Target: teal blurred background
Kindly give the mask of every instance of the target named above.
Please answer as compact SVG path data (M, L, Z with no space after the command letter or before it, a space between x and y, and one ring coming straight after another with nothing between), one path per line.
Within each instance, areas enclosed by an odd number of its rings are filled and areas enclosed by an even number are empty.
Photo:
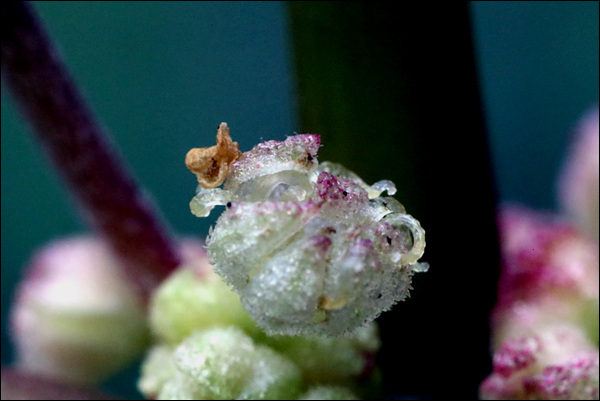
M282 139L300 129L297 110L293 61L285 2L35 2L35 6L62 51L66 63L142 185L151 193L166 219L177 233L205 236L214 218L203 221L191 215L187 206L195 190L195 179L182 163L188 148L213 145L218 123L228 121L234 138L245 151L261 140ZM471 6L478 66L498 191L501 200L517 201L537 208L556 209L554 182L574 124L585 111L598 103L598 2L473 2ZM2 364L12 360L7 332L7 313L21 269L35 249L52 239L85 231L65 191L22 121L3 85L2 94L1 178ZM448 127L448 131L460 133L460 127Z
M540 2L472 2L474 37L480 71L480 77L492 153L500 199L521 202L534 207L556 209L555 181L575 124L584 112L598 105L599 87L599 9L597 1L585 2L544 1Z

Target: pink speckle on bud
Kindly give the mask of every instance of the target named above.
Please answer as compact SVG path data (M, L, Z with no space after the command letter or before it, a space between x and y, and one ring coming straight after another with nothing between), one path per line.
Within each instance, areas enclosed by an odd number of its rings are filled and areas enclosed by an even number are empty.
M326 172L321 172L317 178L315 202L321 202L326 209L326 212L341 218L351 213L356 213L366 206L369 202L369 198L366 190L356 183L341 177L336 177Z
M249 151L244 153L240 159L233 163L232 168L227 178L228 182L224 185L227 188L260 176L273 174L285 170L300 171L312 168L318 164L316 155L320 145L320 136L312 134L303 134L289 137L284 141L277 141L273 140L260 143Z
M494 367L494 371L504 377L509 377L514 373L529 367L536 362L535 354L540 351L541 346L539 338L534 337L528 338L521 338L503 343L499 350L495 353L493 361Z
M589 353L570 362L564 365L560 365L548 366L539 377L535 380L531 389L546 399L598 399L598 388L599 364L598 353Z
M320 235L319 236L315 236L311 238L312 242L312 244L308 246L318 249L321 252L325 253L328 250L332 243L332 241L328 236L324 236Z

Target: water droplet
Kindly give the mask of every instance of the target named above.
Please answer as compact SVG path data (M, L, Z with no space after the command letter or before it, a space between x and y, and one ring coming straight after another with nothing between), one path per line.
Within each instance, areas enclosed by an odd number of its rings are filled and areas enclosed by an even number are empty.
M414 272L421 273L427 272L429 269L429 264L425 262L422 262L411 265L411 267Z

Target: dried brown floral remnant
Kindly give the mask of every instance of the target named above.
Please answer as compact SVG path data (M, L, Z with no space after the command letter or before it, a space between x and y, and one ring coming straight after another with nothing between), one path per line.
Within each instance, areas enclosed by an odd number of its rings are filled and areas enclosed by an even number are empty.
M216 145L208 148L194 148L189 151L186 156L185 163L189 170L196 174L199 184L203 187L208 189L217 187L223 183L228 173L231 164L238 160L242 154L239 150L239 146L237 142L233 142L230 136L228 124L223 121L218 128Z

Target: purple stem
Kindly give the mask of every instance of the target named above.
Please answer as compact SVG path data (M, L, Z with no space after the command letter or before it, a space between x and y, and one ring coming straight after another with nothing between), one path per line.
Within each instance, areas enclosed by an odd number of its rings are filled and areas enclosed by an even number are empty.
M1 372L1 396L2 400L117 400L117 399L93 389L73 386L55 382L51 380L15 370L2 367Z
M156 285L169 275L179 263L179 257L172 243L167 227L159 218L150 200L138 186L130 173L126 170L120 157L104 131L97 122L60 59L59 55L30 5L24 2L8 1L1 3L2 61L2 78L10 89L24 115L30 120L40 141L79 204L85 217L97 231L106 238L123 261L129 276L146 299Z

